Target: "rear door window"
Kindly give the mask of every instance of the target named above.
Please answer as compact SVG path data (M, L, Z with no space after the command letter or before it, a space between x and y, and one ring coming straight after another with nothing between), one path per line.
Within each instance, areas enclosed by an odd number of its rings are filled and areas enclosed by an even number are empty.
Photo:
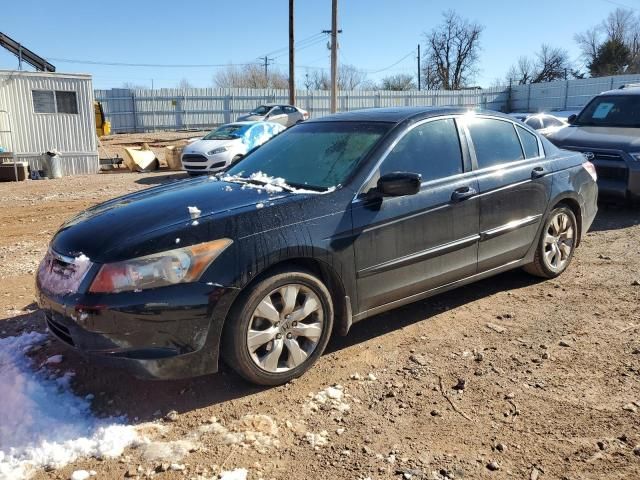
M380 175L395 172L403 172L418 173L422 175L422 181L434 180L458 174L463 173L463 161L457 127L453 119L445 119L425 123L414 128L405 135L396 145L383 162L380 171Z
M518 126L518 133L520 137L525 155L527 159L532 158L540 157L538 141L536 136L522 127Z
M467 120L467 125L475 151L479 170L524 159L523 151L514 126L511 122L496 119L482 118L472 118Z

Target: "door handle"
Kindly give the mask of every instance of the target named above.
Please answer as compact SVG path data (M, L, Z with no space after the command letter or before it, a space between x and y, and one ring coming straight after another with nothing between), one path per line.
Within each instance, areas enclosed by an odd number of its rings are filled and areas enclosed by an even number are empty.
M532 170L531 175L532 179L535 179L540 178L548 174L548 170L541 166L537 166L539 167L536 167Z
M452 193L451 200L454 202L459 202L468 199L478 194L477 190L472 187L466 186L457 189Z

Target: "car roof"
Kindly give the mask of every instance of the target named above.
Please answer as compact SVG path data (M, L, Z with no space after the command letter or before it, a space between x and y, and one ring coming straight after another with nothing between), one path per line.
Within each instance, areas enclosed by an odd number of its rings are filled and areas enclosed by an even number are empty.
M620 95L629 96L629 95L638 96L640 95L640 86L625 86L625 88L621 88L613 90L606 91L599 94L598 96L602 96L605 95L609 96L613 95L616 96Z
M419 119L454 114L462 114L472 111L476 113L486 114L514 121L514 118L500 112L482 109L474 109L462 107L387 107L385 108L372 108L339 113L326 116L314 119L308 120L304 123L324 122L331 121L363 121L376 122L399 123L411 119Z
M290 106L294 107L292 105L281 103L265 103L258 105L261 106L273 107L278 106Z

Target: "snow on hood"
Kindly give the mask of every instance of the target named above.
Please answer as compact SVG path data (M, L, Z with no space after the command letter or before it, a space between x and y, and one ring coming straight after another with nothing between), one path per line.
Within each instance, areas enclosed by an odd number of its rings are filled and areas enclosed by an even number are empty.
M126 447L138 441L138 434L133 426L125 425L122 419L97 419L91 412L89 399L75 396L68 386L74 374L70 372L58 378L47 374L47 369L42 369L34 372L32 363L24 354L48 337L44 334L32 332L13 337L0 338L0 384L2 388L0 395L0 479L20 480L29 478L37 469L47 466L58 468L70 463L81 457L93 456L100 457L119 457Z
M183 153L188 153L205 154L214 149L226 146L236 145L241 142L241 139L237 139L217 140L198 140L193 142L184 147Z
M335 185L323 191L312 190L293 187L287 184L285 179L280 177L272 177L260 171L252 174L247 178L235 175L224 175L220 177L220 180L227 182L237 182L244 183L243 188L254 188L260 190L264 190L268 193L278 193L286 190L293 193L302 194L325 194L330 193L336 190ZM247 180L257 182L259 183L245 183Z

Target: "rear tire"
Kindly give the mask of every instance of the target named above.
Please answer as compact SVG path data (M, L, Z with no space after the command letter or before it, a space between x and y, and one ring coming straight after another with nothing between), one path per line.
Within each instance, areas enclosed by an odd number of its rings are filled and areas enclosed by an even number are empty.
M550 279L561 275L568 267L573 257L578 237L578 230L576 218L572 210L561 204L552 211L546 221L539 238L533 262L523 267L526 272L539 277Z
M222 357L229 366L245 379L255 384L272 386L286 383L304 374L322 354L331 335L334 314L332 298L326 286L311 273L303 270L277 272L254 285L242 294L228 315L223 334Z

